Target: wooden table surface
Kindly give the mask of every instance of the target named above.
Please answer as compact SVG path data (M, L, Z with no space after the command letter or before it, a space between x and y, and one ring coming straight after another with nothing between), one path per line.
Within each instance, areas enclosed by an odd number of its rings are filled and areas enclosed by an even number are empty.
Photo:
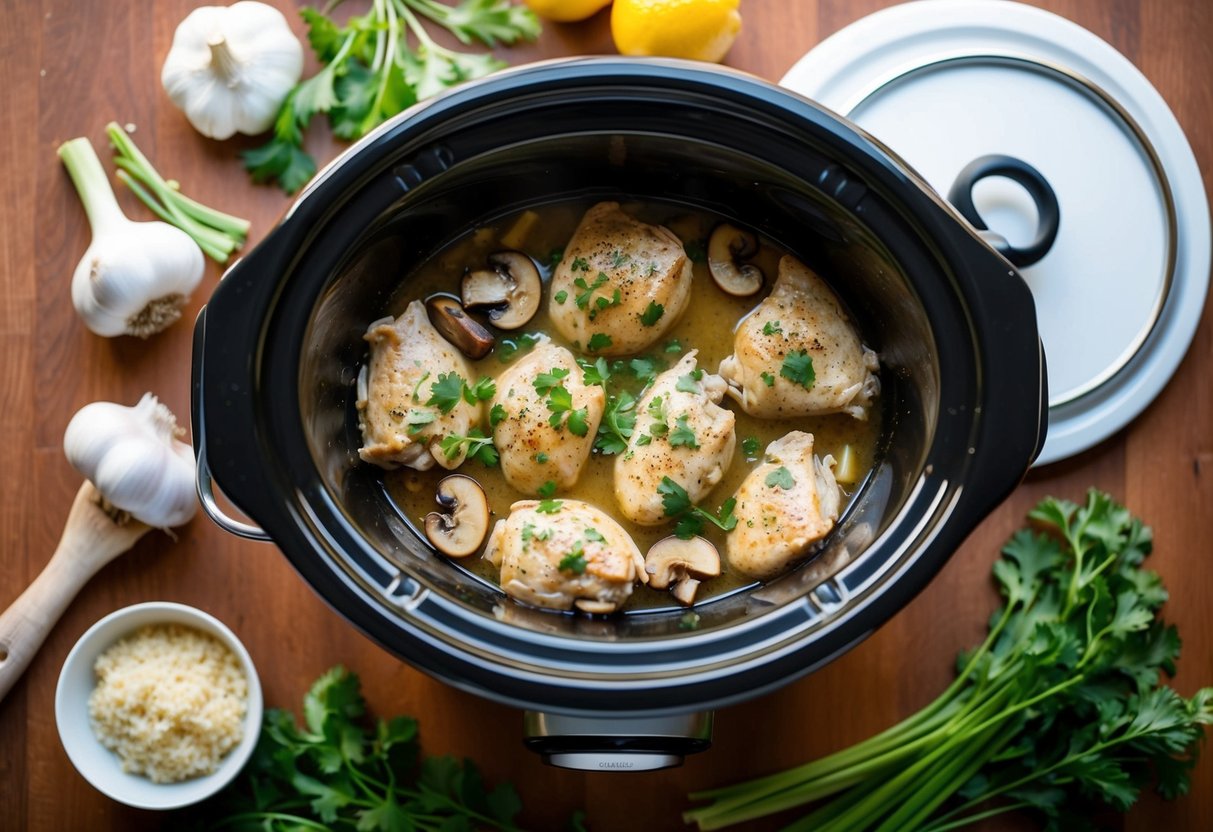
M685 792L792 765L869 736L928 702L948 683L955 651L978 642L996 600L988 574L997 549L1032 504L1049 493L1077 500L1091 484L1110 491L1156 528L1154 562L1172 593L1166 611L1186 642L1175 684L1184 695L1213 682L1213 551L1213 327L1207 310L1191 350L1170 385L1131 427L1076 459L1038 471L981 525L926 591L869 640L825 669L774 694L719 712L714 749L676 770L640 775L584 774L549 769L522 747L520 712L446 687L397 660L365 639L315 596L273 547L228 537L201 515L173 540L157 532L101 572L67 611L27 673L0 706L0 829L155 829L160 816L119 806L91 788L71 766L58 739L51 702L64 655L87 627L114 608L149 600L177 600L210 611L236 630L254 657L269 705L296 707L310 680L339 661L360 673L375 712L417 714L428 751L473 756L491 780L513 779L526 805L522 820L535 829L557 829L574 807L585 807L595 830L679 829ZM205 203L253 219L253 243L267 232L288 203L280 191L250 185L235 154L253 141L212 142L197 135L160 89L159 71L175 26L199 0L92 0L4 0L0 55L4 120L0 127L0 430L0 608L16 597L48 560L79 481L60 452L63 429L77 408L98 399L132 403L150 389L188 422L191 321L220 274L212 263L184 321L150 341L100 339L87 331L70 306L69 279L90 238L84 214L54 151L60 142L82 134L104 150L103 124L111 120L137 125L135 139L160 169ZM1213 7L1207 0L1047 0L1039 4L1094 31L1128 56L1159 89L1189 136L1208 183L1213 167ZM774 81L818 40L885 4L884 0L744 0L744 29L726 62ZM1190 797L1171 804L1147 795L1123 823L1127 830L1213 830L1213 758L1198 765ZM514 64L542 57L613 52L605 13L582 26L547 26L538 44L501 53ZM309 147L324 162L338 150L318 128ZM119 198L132 217L149 218L131 194L119 188ZM290 0L274 0L303 34ZM988 828L1028 828L1021 819Z

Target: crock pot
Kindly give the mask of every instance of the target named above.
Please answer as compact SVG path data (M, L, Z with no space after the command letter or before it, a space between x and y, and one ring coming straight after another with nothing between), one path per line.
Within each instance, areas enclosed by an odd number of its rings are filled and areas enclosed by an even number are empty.
M762 694L812 671L860 642L919 592L980 520L1016 486L1041 448L1046 424L1045 373L1032 298L1016 269L894 154L850 123L787 90L731 70L673 61L596 58L545 63L499 74L409 110L354 145L313 181L264 241L228 271L195 324L192 416L201 496L208 513L233 534L273 540L309 584L339 613L390 652L454 686L528 710L528 743L563 764L604 768L654 767L707 745L708 721L700 712ZM877 463L826 544L813 558L780 579L698 605L693 630L680 607L594 617L530 610L434 551L386 494L379 471L359 462L354 383L367 349L361 336L414 266L452 239L501 214L569 198L636 198L694 205L759 230L824 274L854 313L866 341L881 354L883 424ZM229 518L215 500L211 479L257 526Z

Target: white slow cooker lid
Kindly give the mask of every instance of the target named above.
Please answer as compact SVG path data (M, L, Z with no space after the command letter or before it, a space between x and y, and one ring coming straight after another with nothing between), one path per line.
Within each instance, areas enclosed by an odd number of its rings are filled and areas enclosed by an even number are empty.
M787 73L780 83L850 118L901 157L941 194L946 194L962 168L978 157L1002 153L1028 162L1050 182L1061 209L1057 240L1043 259L1020 270L1033 292L1048 365L1050 405L1049 432L1038 466L1069 457L1109 437L1138 415L1160 393L1186 353L1203 310L1210 267L1209 209L1196 161L1178 123L1158 92L1122 54L1088 31L1056 15L1006 0L924 0L890 8L859 20L816 46ZM973 200L984 222L1014 245L1027 245L1036 234L1036 208L1026 192L1008 179L988 178L973 186Z

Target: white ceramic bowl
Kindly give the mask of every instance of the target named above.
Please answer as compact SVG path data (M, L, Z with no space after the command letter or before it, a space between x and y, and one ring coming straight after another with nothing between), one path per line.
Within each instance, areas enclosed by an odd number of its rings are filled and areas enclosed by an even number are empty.
M60 674L55 695L55 715L61 741L71 762L88 782L110 798L130 806L147 809L172 809L196 803L218 792L236 776L254 751L261 727L263 704L260 683L249 654L231 630L214 617L196 608L169 602L148 602L122 608L104 617L87 630L68 654ZM117 755L103 746L94 734L89 720L88 699L96 683L93 668L98 656L117 641L144 625L181 624L215 636L237 656L248 679L248 698L243 737L238 746L226 755L212 774L175 783L155 783L143 776L124 772Z

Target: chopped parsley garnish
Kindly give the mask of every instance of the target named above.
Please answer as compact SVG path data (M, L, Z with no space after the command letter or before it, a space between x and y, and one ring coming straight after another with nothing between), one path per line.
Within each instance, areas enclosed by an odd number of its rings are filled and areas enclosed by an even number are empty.
M780 321L769 321L763 325L762 334L769 336L776 334L782 334L783 332Z
M568 297L568 292L564 290L560 290L554 294L554 298L555 302L559 305L563 305L566 301Z
M534 333L524 333L514 338L504 338L498 340L496 348L498 359L501 363L507 363L517 356L528 352L538 343L542 340L542 336Z
M563 500L545 499L540 501L538 505L535 509L537 513L554 514L560 512L563 504ZM555 484L551 483L554 491ZM547 483L543 485L546 487Z
M706 248L703 241L698 240L694 240L684 243L684 249L688 258L694 263L703 263L707 261Z
M548 259L548 263L551 268L556 268L564 258L564 248L553 248L549 254Z
M760 441L755 437L746 437L741 444L742 450L745 456L752 458L756 456L760 448Z
M547 408L551 413L549 420L550 426L556 429L560 429L563 422L575 436L584 437L588 432L588 412L587 408L574 409L571 393L561 385L551 388L548 392ZM567 421L564 420L567 413Z
M663 396L658 395L653 397L647 406L647 411L650 416L657 421L664 422L666 418L666 414Z
M647 327L653 326L664 316L664 306L651 300L648 306L639 316L642 324Z
M479 401L486 401L492 398L496 392L496 386L494 381L490 377L484 376L476 382L474 386L470 387L464 384L462 392L463 398L470 404L475 404Z
M525 523L521 531L521 539L524 544L529 543L533 536L536 526L531 523Z
M615 250L612 254L612 266L615 268L619 268L630 259L628 255L619 250Z
M804 350L789 352L785 357L779 375L807 389L812 387L815 381L815 373L811 356Z
M658 491L662 498L664 512L667 517L676 518L675 535L682 539L688 539L699 533L705 520L710 522L725 531L730 531L736 526L737 520L733 513L736 503L734 497L726 500L715 515L698 507L694 506L684 488L667 476L663 478L658 487Z
M646 385L652 382L658 372L661 368L656 359L649 357L632 358L629 363L629 367L637 379L641 381Z
M669 444L673 447L677 447L684 446L693 449L698 449L699 447L695 433L688 425L688 417L684 415L676 418L674 428L669 435Z
M765 479L766 486L773 488L777 487L786 490L790 490L795 484L795 480L789 470L785 466L780 466L768 474Z
M700 621L700 615L689 610L680 617L678 626L680 630L688 631L692 631L698 628Z
M641 434L637 439L636 446L646 446L652 443L652 436L648 434Z
M775 382L775 377L771 373L763 371L760 375L767 387L773 387Z
M588 352L595 352L608 347L612 345L612 340L610 336L603 333L596 333L591 336L587 345Z
M533 382L534 389L541 394L546 394L551 390L561 385L561 380L569 375L569 370L562 368L553 368L547 372L537 374Z
M610 397L598 430L595 446L600 452L606 455L621 453L626 449L628 440L633 434L636 421L635 407L636 403L634 396L625 390Z
M589 265L587 261L580 257L576 257L572 262L570 267L572 271L582 271L589 272Z
M699 392L698 382L703 378L703 369L696 369L679 377L676 383L675 389L680 392L695 393Z
M414 408L409 411L406 420L407 432L410 436L418 433L422 430L424 426L433 422L437 419L437 414L431 410L419 408Z
M459 374L453 372L439 375L437 381L431 384L431 397L425 402L429 406L437 406L443 414L451 413L462 397L465 381Z
M561 559L558 565L558 570L572 572L579 575L585 573L587 564L584 555L583 547L581 541L577 541L574 550Z
M575 303L578 309L586 309L590 303L595 290L604 285L608 280L608 276L600 271L595 279L592 283L587 282L584 277L578 277L574 280L574 284L577 288L582 290L575 298Z
M615 288L611 298L609 300L603 296L599 296L594 299L594 305L590 306L588 316L591 321L595 320L598 312L614 306L618 306L621 302L622 296L621 289Z
M549 480L543 483L537 490L538 494L543 497L550 497L556 493L557 485L555 481Z
M598 385L604 387L612 375L607 362L605 358L599 357L592 362L584 358L579 358L578 363L583 371L585 385Z
M419 390L422 384L430 377L431 373L427 371L421 377L414 386L411 399L415 403L420 403Z
M584 532L586 539L594 542L605 543L606 541L605 537L595 528L591 527L587 527Z
M678 339L673 339L666 344L664 350L667 353L678 353L682 351L683 347Z
M495 428L496 426L507 418L507 412L501 404L495 404L491 409L489 415L490 427Z
M472 428L466 436L454 434L446 436L441 440L440 447L447 459L453 459L463 451L466 451L466 458L476 460L489 467L497 466L499 459L499 455L494 445L491 437L487 437L478 429Z
M549 455L544 452L538 452L533 457L536 462L542 464L549 462Z

